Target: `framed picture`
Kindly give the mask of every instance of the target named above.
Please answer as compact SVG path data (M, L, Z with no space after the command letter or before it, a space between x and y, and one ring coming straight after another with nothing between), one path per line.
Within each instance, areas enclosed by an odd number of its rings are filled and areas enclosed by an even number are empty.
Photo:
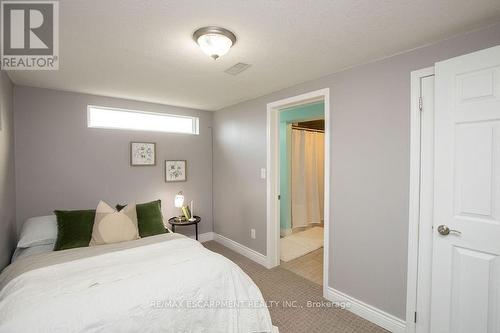
M156 166L156 144L147 142L131 142L130 147L130 162L131 166Z
M187 180L186 160L166 160L165 163L165 181L168 182L182 182Z

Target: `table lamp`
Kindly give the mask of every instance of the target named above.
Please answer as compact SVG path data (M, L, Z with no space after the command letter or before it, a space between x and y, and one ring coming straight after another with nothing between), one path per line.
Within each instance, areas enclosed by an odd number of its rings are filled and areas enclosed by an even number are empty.
M183 217L182 213L182 209L184 202L184 197L182 193L182 191L180 191L175 197L174 203L175 207L181 209L181 215L179 215L178 220L181 221L182 221Z

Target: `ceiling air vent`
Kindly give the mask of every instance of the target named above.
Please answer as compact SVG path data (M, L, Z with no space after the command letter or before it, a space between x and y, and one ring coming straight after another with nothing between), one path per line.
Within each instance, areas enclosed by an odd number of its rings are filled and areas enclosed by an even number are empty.
M250 64L242 63L240 62L225 70L224 72L229 74L232 75L237 75L239 74L250 67L251 66Z

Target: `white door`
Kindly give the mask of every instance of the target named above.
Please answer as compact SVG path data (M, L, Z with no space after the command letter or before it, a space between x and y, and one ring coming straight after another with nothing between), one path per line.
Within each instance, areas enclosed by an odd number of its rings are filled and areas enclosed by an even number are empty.
M435 190L431 312L431 333L500 333L500 46L492 48L437 63L435 69Z

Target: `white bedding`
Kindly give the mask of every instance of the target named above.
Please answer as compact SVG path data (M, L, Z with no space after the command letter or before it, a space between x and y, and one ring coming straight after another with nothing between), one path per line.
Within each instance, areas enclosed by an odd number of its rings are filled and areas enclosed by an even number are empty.
M0 332L176 332L273 332L270 316L258 287L253 282L238 266L224 257L205 249L199 242L171 233L130 242L33 255L21 258L6 268L0 276Z

